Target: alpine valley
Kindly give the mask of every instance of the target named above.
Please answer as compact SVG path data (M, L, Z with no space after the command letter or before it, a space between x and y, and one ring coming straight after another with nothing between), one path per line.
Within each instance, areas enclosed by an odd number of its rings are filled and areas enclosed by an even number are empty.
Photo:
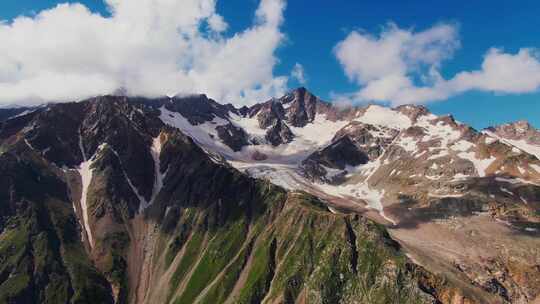
M117 96L101 96L76 102L0 110L0 303L351 303L540 303L540 133L524 120L479 131L457 121L451 116L436 116L421 106L408 105L391 108L376 105L339 107L320 99L301 87L280 98L241 108L219 103L202 95L149 98Z

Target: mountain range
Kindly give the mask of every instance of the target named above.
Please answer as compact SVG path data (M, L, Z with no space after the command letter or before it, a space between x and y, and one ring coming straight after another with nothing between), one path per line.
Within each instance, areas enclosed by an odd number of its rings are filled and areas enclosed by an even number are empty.
M523 120L478 131L448 116L436 116L423 106L407 105L391 108L375 105L342 107L323 101L302 87L283 96L242 108L216 102L204 95L149 98L106 95L75 102L51 104L33 108L0 109L0 303L536 303L540 298L540 132Z

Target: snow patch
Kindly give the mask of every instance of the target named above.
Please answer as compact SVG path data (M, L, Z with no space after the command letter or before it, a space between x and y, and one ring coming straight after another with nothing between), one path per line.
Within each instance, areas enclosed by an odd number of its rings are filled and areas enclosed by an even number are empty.
M520 182L521 181L517 179L513 179L498 177L495 178L496 181L508 183L513 184L519 184Z
M454 175L453 180L454 181L460 181L465 180L470 177L470 176L460 173L458 173Z
M490 136L486 136L485 139L485 143L488 145L490 145L498 140L499 139Z
M197 125L193 125L183 116L179 113L170 111L163 105L160 109L160 118L164 123L180 130L190 137L200 145L211 148L211 150L228 154L233 151L219 140L216 129L217 126L227 125L229 122L226 120L215 116L212 121L207 122Z
M275 147L268 144L253 145L245 146L240 152L227 152L223 155L230 160L248 162L253 162L252 155L256 152L264 154L268 157L265 160L256 162L256 164L279 165L289 166L298 164L314 152L330 144L334 136L337 132L349 123L345 121L333 121L326 119L326 115L317 115L312 123L309 123L303 128L288 126L295 136L292 142ZM258 126L244 130L253 138L253 130L261 130ZM239 118L234 118L234 123L238 124L243 120L236 120ZM254 133L261 136L265 133ZM246 126L245 121L242 126ZM245 120L250 118L241 118Z
M402 136L397 143L399 145L406 151L409 152L415 152L417 149L417 144L413 137L408 137Z
M405 115L397 111L395 111L389 108L376 105L370 105L362 116L355 118L355 122L356 121L368 124L384 126L391 128L405 129L411 126L412 124L411 120Z
M11 116L8 118L6 119L9 120L19 117L24 116L26 115L34 112L38 110L37 109L34 109L30 110L26 110L18 114Z
M532 181L525 180L521 178L510 178L496 177L495 180L500 182L504 182L512 184L521 184L519 183L525 184L529 184L533 185L540 186L540 185Z
M434 154L429 157L428 156L428 160L433 160L441 158L449 155L449 154L448 150L444 149L442 149L437 152L439 153Z
M451 148L452 150L461 152L465 152L469 150L473 147L474 147L474 144L468 141L464 140L460 140L456 142L451 146Z
M519 140L506 139L506 138L501 137L494 133L490 131L482 131L486 134L493 137L506 144L517 148L528 153L533 155L537 157L536 158L540 160L540 146L527 143L527 141L523 139Z
M425 175L426 178L432 180L438 180L442 177L441 175L437 175L433 176Z
M24 141L29 148L33 150L36 150L25 137L24 140Z
M443 194L429 193L428 195L429 197L438 198L459 198L464 196L465 195L464 193L452 194Z
M153 141L151 148L151 153L154 163L154 171L155 181L153 187L152 196L150 201L147 206L141 206L143 210L153 203L155 199L161 190L163 186L163 182L164 178L167 173L168 169L163 173L161 171L160 158L162 147L162 143L159 134Z
M261 139L264 139L267 130L260 128L258 118L257 120L256 115L252 117L243 117L233 113L228 113L232 123L237 126L242 128L247 133L253 136L258 137Z
M392 219L386 216L384 212L384 208L382 204L382 200L384 196L384 190L380 191L375 189L370 188L366 183L361 184L349 184L345 185L335 186L324 184L315 184L320 190L328 194L344 198L349 197L354 197L362 200L366 202L368 209L373 209L377 210L380 216L394 225L397 223Z
M484 159L480 159L476 157L475 152L462 152L457 155L461 158L468 160L472 162L475 167L477 172L480 177L485 177L486 175L486 169L497 159L491 155L490 158Z
M335 214L339 214L339 212L334 208L330 206L327 206L328 210L332 213Z
M507 189L503 187L500 187L500 189L501 191L506 193L512 196L514 196L514 194L510 191Z
M84 148L83 142L83 138L81 133L79 129L79 148L81 152L83 159L85 162L87 159L86 154Z
M93 177L93 169L91 168L97 157L100 151L104 148L106 144L101 144L98 148L93 156L88 160L86 160L84 149L83 150L81 144L81 153L83 154L84 160L79 166L77 170L81 177L81 182L82 186L80 204L82 211L83 224L85 228L88 240L91 248L95 247L94 246L94 240L90 226L89 221L89 211L87 199L88 194L88 190Z
M331 179L343 173L343 170L336 169L327 167L323 165L320 166L323 167L326 172L326 177Z
M243 172L244 172L252 177L267 180L288 190L300 190L305 188L301 182L304 179L296 173L294 167L285 165L275 164L259 164L247 163L240 161L228 161L232 166Z
M438 117L434 115L424 115L419 118L416 125L423 128L427 134L422 138L422 142L425 142L433 140L437 140L441 143L440 147L445 148L452 142L458 140L461 136L461 131L454 129L451 125L447 124L443 121L438 121L435 125L432 121Z

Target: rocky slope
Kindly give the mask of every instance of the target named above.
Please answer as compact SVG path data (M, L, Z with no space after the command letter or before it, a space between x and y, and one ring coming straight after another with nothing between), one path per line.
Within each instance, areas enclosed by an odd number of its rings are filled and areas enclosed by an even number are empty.
M448 117L437 117L421 107L407 106L392 109L376 106L337 109L301 87L281 98L239 109L215 102L204 95L152 99L105 96L74 103L52 105L0 121L0 245L0 302L19 303L64 302L137 303L530 303L540 294L539 241L540 161L533 151L539 144L529 139L535 130L516 123L514 132L508 127L478 132Z
M147 107L148 100L106 96L82 102L54 105L2 122L0 126L0 174L3 181L0 187L0 301L11 303L254 303L303 302L316 303L365 301L384 303L397 298L403 303L430 303L440 296L439 291L461 295L461 291L450 284L440 284L436 277L408 260L382 227L358 215L336 215L329 211L326 205L314 197L302 192L288 192L267 182L253 179L239 172L215 155L210 154L178 130L167 126L160 120L159 99Z
M540 257L538 251L540 184L540 163L537 152L540 146L535 140L540 133L524 122L477 131L447 116L435 116L423 107L409 105L391 109L374 105L346 109L333 107L301 88L279 99L274 99L242 111L231 112L227 117L214 118L198 125L184 125L179 115L164 108L161 115L164 122L180 129L191 136L209 151L219 154L235 167L255 177L263 178L291 190L303 190L320 197L335 210L360 212L376 221L387 225L394 238L407 248L411 257L434 271L451 272L456 279L498 296L501 302L527 303L535 300L539 293L538 286ZM244 129L245 145L239 150L232 149L215 131L215 125L229 125ZM276 122L284 123L292 132L292 139L275 143L265 137Z

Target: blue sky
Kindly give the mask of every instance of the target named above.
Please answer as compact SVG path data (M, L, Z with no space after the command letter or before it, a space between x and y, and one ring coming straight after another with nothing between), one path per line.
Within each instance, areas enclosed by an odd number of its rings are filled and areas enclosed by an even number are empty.
M540 48L540 3L536 1L436 1L353 1L337 0L333 1L313 0L309 1L289 1L284 12L284 21L280 31L287 36L274 53L279 61L274 67L274 75L287 75L296 63L300 63L304 68L308 80L305 86L324 99L330 100L335 95L359 91L359 85L347 77L333 50L337 43L345 39L352 30L359 30L363 33L377 36L385 25L393 21L399 28L417 32L426 30L440 23L452 24L457 28L460 45L440 66L440 74L448 80L461 71L479 70L484 56L491 47L499 48L513 55L522 48ZM452 113L456 118L477 128L521 119L525 119L540 128L540 94L536 91L517 94L494 93L473 89L437 102L426 103L435 114ZM259 4L256 0L220 0L215 11L225 19L229 26L224 35L230 36L253 25L253 15ZM52 0L4 0L0 6L0 19L9 20L21 14L28 15L51 7L60 2ZM93 11L108 16L102 1L80 1ZM298 82L291 80L288 87L300 86Z

